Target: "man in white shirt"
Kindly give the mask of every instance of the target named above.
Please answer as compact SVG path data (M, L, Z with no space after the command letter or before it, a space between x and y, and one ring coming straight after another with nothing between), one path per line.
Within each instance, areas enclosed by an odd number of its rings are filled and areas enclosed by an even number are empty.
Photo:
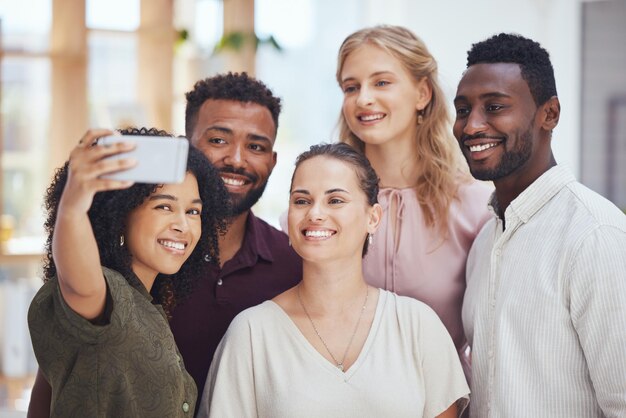
M538 43L517 35L500 34L473 45L468 54L467 69L459 83L455 100L456 116L454 132L474 178L494 181L495 189L489 204L495 215L485 226L474 242L467 263L467 286L463 307L464 330L472 347L471 417L564 417L571 418L626 417L626 216L610 202L577 182L570 172L556 163L551 148L552 132L559 120L560 108L549 54Z

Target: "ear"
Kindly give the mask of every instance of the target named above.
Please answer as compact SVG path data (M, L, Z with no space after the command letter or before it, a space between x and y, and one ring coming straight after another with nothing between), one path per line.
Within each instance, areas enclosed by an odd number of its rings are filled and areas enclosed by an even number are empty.
M272 157L272 161L270 171L270 174L273 170L277 162L277 154L274 150Z
M371 234L375 233L378 228L380 224L383 212L380 204L376 203L369 209L369 216L368 223L367 232Z
M416 106L416 110L419 111L423 110L430 102L432 98L432 88L426 76L422 78L416 85L417 101Z
M560 103L557 96L553 96L549 99L541 106L542 108L540 112L541 120L541 126L545 131L551 132L557 125L559 121L560 115Z

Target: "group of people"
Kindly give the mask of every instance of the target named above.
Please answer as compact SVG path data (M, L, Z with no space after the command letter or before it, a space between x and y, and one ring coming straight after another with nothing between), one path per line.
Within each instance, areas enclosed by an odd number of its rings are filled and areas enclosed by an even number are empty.
M214 417L457 417L469 407L470 417L623 417L626 409L626 216L609 202L583 186L552 157L551 136L561 110L549 55L538 43L518 35L501 33L472 46L454 99L455 119L448 117L448 104L439 84L437 63L422 41L409 30L395 26L378 26L357 31L344 40L338 53L337 81L343 93L338 142L315 145L297 157L288 195L289 207L280 232L250 211L261 196L278 158L274 148L282 102L261 82L243 74L222 74L198 82L187 96L186 135L191 144L185 180L179 184L138 184L102 178L104 174L132 167L131 159L107 160L132 148L124 141L110 147L97 146L97 139L113 132L95 129L85 134L47 191L48 233L45 283L31 304L28 321L39 367L28 416ZM155 129L134 129L121 134L169 135ZM492 181L495 189L478 180Z

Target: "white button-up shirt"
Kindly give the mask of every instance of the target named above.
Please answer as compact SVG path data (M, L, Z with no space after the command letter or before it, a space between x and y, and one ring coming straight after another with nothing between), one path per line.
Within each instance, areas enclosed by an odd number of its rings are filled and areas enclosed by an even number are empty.
M469 255L467 267L467 287L462 311L465 332L472 347L471 418L500 417L504 418L559 417L567 418L626 417L626 216L610 202L578 183L568 170L556 165L546 172L514 200L505 211L505 230L501 219L495 217L487 223L475 241ZM494 193L490 204L495 213L497 203Z

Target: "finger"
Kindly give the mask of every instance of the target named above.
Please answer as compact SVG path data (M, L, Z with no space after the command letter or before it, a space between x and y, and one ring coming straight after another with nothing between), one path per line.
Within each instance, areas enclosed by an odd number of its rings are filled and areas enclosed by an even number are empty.
M88 188L91 181L97 180L106 175L130 169L136 166L138 162L135 158L106 159L94 160L77 158L70 161L70 166L68 182L77 185L81 184Z
M136 144L132 142L118 142L120 143L115 143L105 146L84 146L80 145L75 148L70 155L70 168L74 170L83 165L91 165L96 163L105 158L129 152L136 148Z
M80 140L78 146L81 147L87 147L92 145L96 142L98 138L105 136L114 135L115 133L114 131L107 129L89 129L83 136Z
M99 179L95 181L97 181L96 188L97 191L101 191L120 190L129 188L135 184L133 181L124 180L104 179Z
M118 159L105 159L101 160L96 163L91 165L93 171L92 172L96 177L100 177L106 175L128 170L136 166L138 163L137 159L133 158L120 158Z
M99 144L95 147L92 147L97 151L94 151L95 155L101 158L130 151L136 148L136 143L131 140L122 140L124 141L105 143L107 144Z

